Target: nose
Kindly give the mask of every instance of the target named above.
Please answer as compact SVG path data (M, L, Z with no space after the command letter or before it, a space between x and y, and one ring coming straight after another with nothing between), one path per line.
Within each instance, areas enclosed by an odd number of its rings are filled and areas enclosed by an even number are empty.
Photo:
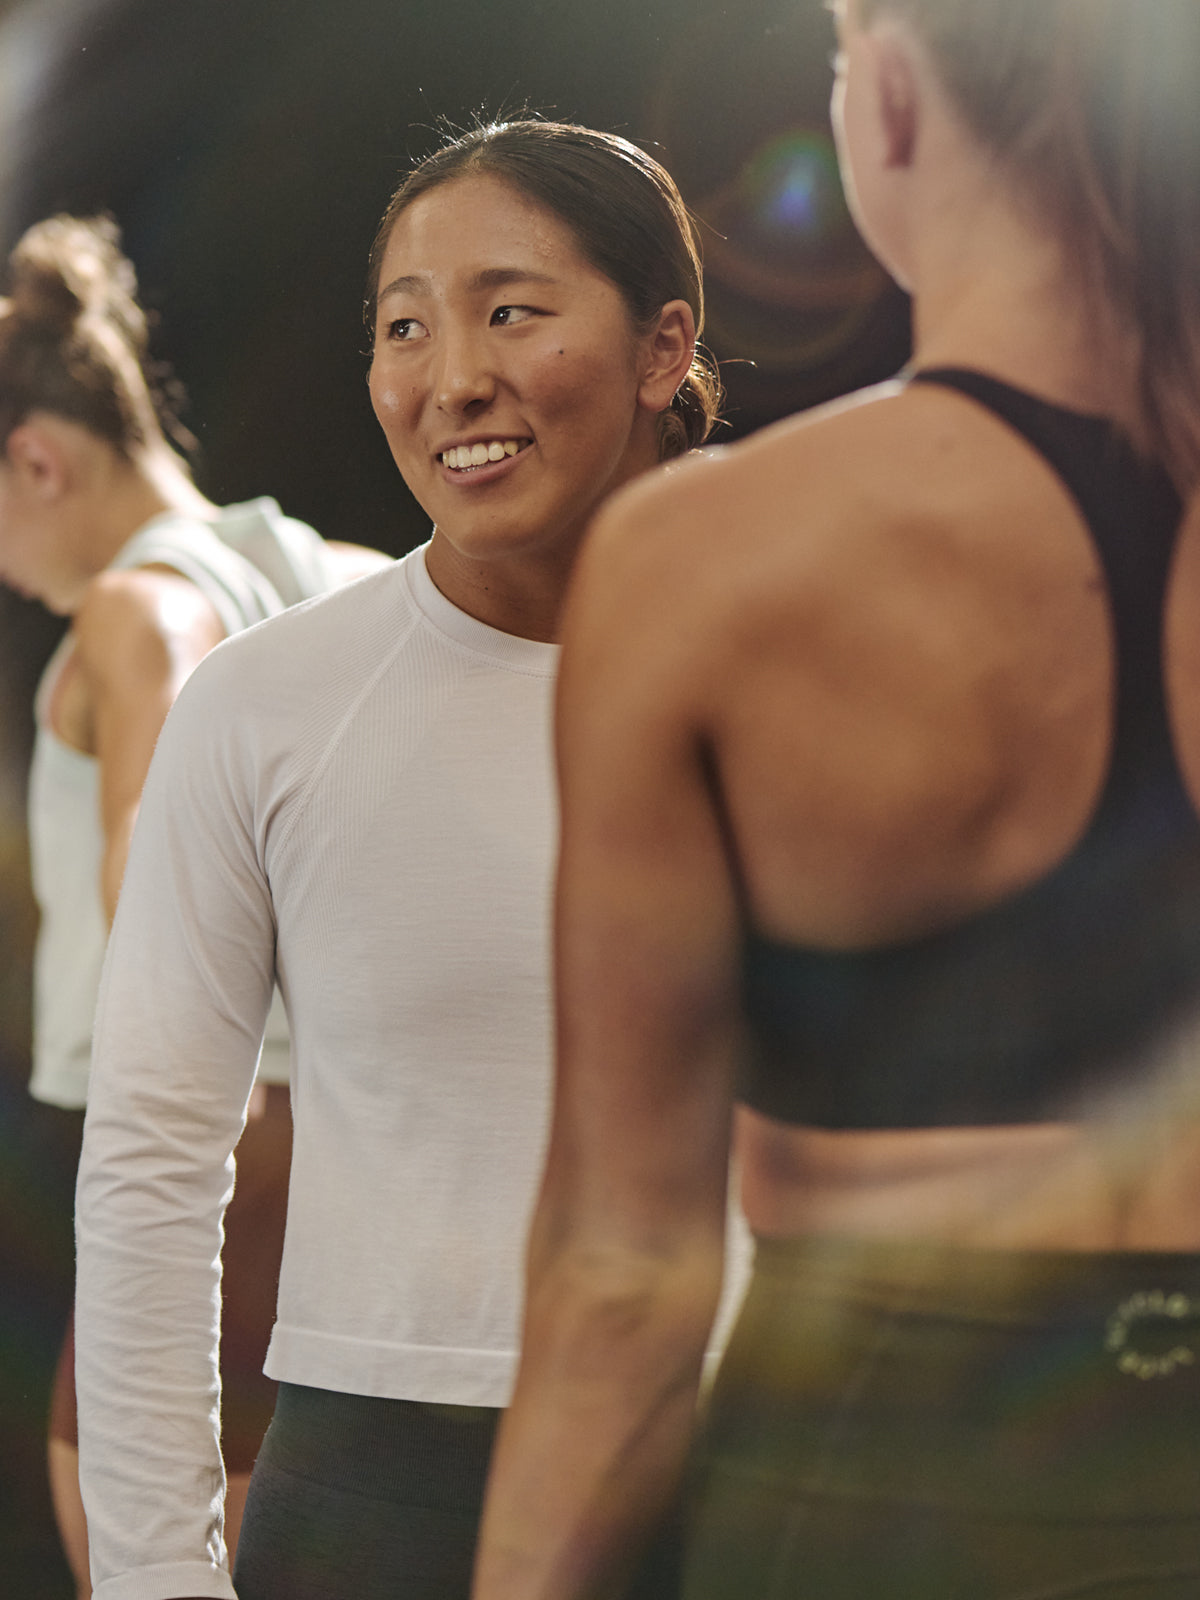
M473 329L445 329L442 336L436 390L438 408L447 414L458 416L473 414L485 408L495 395L496 381L488 355L486 343Z

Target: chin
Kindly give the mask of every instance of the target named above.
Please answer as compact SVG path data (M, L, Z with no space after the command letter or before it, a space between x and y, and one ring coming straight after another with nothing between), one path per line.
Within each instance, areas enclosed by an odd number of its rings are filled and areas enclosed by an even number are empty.
M482 561L504 560L567 547L575 541L573 520L564 515L547 519L534 513L523 517L519 512L490 522L483 520L473 524L468 520L455 529L452 521L435 520L440 536L464 558Z

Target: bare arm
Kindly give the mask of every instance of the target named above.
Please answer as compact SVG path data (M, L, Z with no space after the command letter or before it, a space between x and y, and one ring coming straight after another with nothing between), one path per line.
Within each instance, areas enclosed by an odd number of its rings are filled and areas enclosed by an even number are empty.
M601 536L599 557L586 559L568 619L558 714L564 825L557 908L558 1078L548 1165L530 1239L524 1351L514 1401L502 1427L481 1535L475 1600L556 1600L605 1593L618 1584L676 1485L690 1434L701 1364L721 1282L734 1048L736 908L687 684L676 680L674 635L663 636L665 597L641 562L608 561Z
M393 561L391 556L374 548L341 541L326 541L326 548L332 557L338 583L346 583L379 570Z
M931 464L915 481L933 482L938 450L897 452L888 399L682 470L673 486L649 478L623 492L602 515L581 560L566 618L558 729L564 825L557 909L558 1080L548 1164L531 1235L524 1347L514 1402L501 1429L481 1534L474 1600L579 1600L612 1592L676 1481L690 1430L696 1384L720 1276L724 1194L738 1038L739 910L720 811L738 838L741 889L759 927L805 944L853 949L909 935L981 906L1031 874L1028 844L1055 783L1089 788L1087 727L1075 713L1094 690L1055 661L1063 628L1038 652L1037 608L1047 588L1071 619L1095 617L1086 566L1053 548L1033 575L1013 557L1009 508L966 531L940 503L894 506L898 459ZM1083 727L1081 742L1039 788L1018 782L1039 739L1061 744L1062 726ZM1028 695L1013 663L1058 689L1044 726L1025 709L1046 699Z
M114 914L144 783L162 723L184 682L201 658L223 638L223 629L211 606L194 586L179 576L155 570L105 573L93 583L75 621L78 661L88 692L95 753L99 764L101 821L104 839L100 886L109 923Z

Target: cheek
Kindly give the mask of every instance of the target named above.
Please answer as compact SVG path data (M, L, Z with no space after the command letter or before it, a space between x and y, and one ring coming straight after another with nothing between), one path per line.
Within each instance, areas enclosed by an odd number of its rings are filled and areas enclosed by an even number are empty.
M530 384L535 388L540 409L551 419L564 422L586 418L593 425L606 415L627 420L635 408L637 383L633 366L622 350L605 347L574 348L556 343L529 369Z
M377 377L373 371L369 384L369 391L374 411L378 421L385 427L396 422L400 416L402 404L398 390L391 381Z
M390 376L373 375L369 385L370 398L376 419L398 464L402 465L401 457L406 454L416 432L416 423L406 390Z
M853 209L856 196L856 176L857 130L855 124L855 95L853 87L844 78L835 88L831 105L831 121L841 177L848 201Z
M0 553L10 557L19 557L25 554L30 539L22 537L23 531L20 517L6 501L4 497L0 495Z

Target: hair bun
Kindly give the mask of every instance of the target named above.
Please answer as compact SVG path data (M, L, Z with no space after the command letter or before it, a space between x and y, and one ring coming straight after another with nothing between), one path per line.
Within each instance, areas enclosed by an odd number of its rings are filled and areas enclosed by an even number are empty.
M92 315L109 325L140 358L147 345L146 317L136 301L137 285L135 269L120 249L120 230L109 217L82 219L60 214L29 228L13 252L10 262L12 312L26 321L63 334L69 333L81 316Z

